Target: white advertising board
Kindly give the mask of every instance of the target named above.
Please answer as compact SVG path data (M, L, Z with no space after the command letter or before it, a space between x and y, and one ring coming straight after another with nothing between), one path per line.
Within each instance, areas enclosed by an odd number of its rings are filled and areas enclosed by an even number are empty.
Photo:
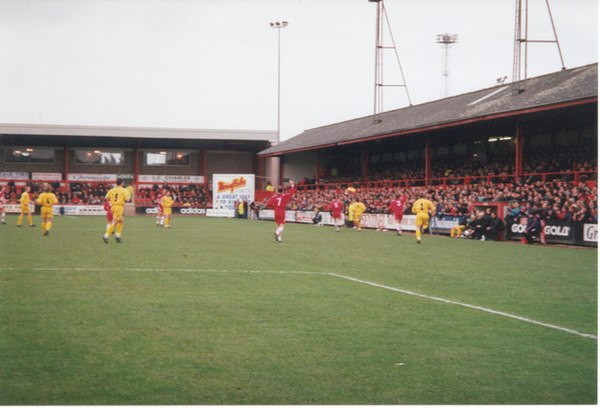
M29 173L25 172L0 172L0 179L13 180L29 180Z
M68 176L68 181L73 182L110 182L114 183L117 179L117 174L96 174L74 173L69 173Z
M138 175L138 183L196 183L200 184L204 183L204 176L177 175Z
M31 178L32 180L41 181L62 181L62 173L51 173L37 172L33 172Z
M235 201L239 202L245 200L249 203L254 201L255 197L255 176L252 174L213 174L213 209L234 209Z

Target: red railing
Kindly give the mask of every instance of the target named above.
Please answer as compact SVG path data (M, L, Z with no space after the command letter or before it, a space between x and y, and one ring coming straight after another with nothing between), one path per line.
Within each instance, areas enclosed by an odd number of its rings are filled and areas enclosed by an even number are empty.
M329 182L322 182L311 184L298 184L298 189L314 189L327 190L344 189L349 186L357 188L375 188L382 187L386 188L403 187L413 187L429 185L443 186L452 185L465 185L478 184L482 182L487 183L514 183L517 177L513 174L488 174L490 175L476 176L471 175L447 177L430 178L427 185L425 178L413 179L387 180L372 180L365 182L351 181ZM584 181L596 186L597 180L597 171L564 171L562 172L532 173L528 173L521 175L521 179L535 179L544 182L559 179L563 179L577 183Z

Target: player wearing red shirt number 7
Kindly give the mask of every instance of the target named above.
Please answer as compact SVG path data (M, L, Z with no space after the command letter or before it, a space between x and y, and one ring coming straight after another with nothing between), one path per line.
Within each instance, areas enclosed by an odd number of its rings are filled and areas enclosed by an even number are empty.
M274 235L277 242L282 242L282 234L284 229L285 221L285 214L287 205L290 200L296 192L294 181L290 180L290 188L287 193L280 192L274 195L268 200L267 205L268 208L273 208L276 227Z

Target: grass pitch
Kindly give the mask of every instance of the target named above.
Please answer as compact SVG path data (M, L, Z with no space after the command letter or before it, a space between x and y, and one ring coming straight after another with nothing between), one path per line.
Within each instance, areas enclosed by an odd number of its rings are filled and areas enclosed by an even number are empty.
M427 235L419 246L412 235L348 230L336 233L332 228L287 224L282 245L274 242L272 222L199 218L175 218L171 231L155 227L153 217L128 217L122 244L103 244L104 217L56 217L50 237L43 237L39 228L15 227L16 217L8 217L9 225L0 225L0 363L0 405L185 404L595 404L597 400L597 339L576 334L597 334L597 250L533 246L504 243L455 240ZM443 300L482 307L530 319L524 321L450 303ZM540 326L535 322L550 324L558 328Z

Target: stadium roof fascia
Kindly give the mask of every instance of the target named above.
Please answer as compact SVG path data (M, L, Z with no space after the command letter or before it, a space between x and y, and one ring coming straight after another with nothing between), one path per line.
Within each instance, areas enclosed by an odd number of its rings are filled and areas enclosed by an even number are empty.
M587 99L549 105L540 107L507 112L491 115L478 117L454 122L450 122L421 128L408 130L389 134L375 135L375 136L344 142L340 142L336 145L345 145L370 141L385 138L418 133L434 130L457 126L478 122L517 116L533 113L564 108L574 106L597 102L597 97L587 98Z
M164 139L205 140L263 141L268 142L276 141L278 131L254 130L226 130L204 129L169 128L131 127L87 126L63 125L35 124L7 124L0 124L0 134L13 135L57 136L88 137L118 137Z
M377 115L378 123L371 115L307 130L296 136L260 152L259 157L271 157L294 153L319 150L329 147L353 144L403 135L415 134L423 132L490 120L523 115L585 104L597 103L597 63L531 78L521 82L505 84L421 104L381 113ZM513 91L520 88L525 90L519 92Z

